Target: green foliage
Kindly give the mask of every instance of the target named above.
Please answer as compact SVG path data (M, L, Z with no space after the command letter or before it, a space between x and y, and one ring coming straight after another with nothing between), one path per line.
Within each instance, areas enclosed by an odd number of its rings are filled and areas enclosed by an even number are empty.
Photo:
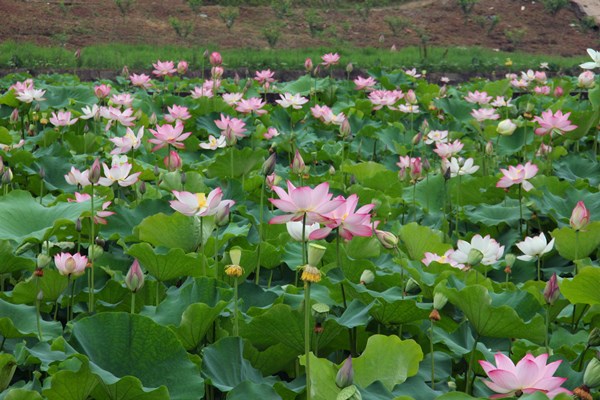
M527 33L527 29L525 28L515 28L511 29L507 29L503 32L508 41L516 47L519 47L522 43L525 38Z
M569 1L567 0L540 0L543 5L545 10L551 14L554 15L559 11L569 5Z
M239 16L239 8L237 7L227 7L218 13L220 18L226 26L228 30L231 30L235 22L235 21Z
M271 0L271 7L275 14L278 19L284 19L293 16L293 0Z
M279 23L271 23L263 28L261 31L263 36L269 45L270 48L275 48L279 40L282 33L282 25Z
M203 4L203 0L186 0L186 2L193 12L196 13L198 12L200 8Z
M325 23L323 18L317 10L313 9L309 9L304 12L304 19L308 26L311 37L315 37L322 32L325 28Z
M412 25L411 21L403 17L389 15L384 17L384 21L392 32L394 36L398 36L402 31L408 28Z
M479 1L480 0L457 0L459 8L463 13L466 16L471 14L474 7Z
M115 4L116 5L123 16L128 15L131 10L135 4L136 0L113 0Z
M192 33L194 28L194 24L192 20L181 20L176 17L169 17L169 23L179 38L185 39Z

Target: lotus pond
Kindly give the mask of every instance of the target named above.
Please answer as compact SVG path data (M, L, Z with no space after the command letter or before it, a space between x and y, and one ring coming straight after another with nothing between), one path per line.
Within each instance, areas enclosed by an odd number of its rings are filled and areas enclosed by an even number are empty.
M151 75L127 73L111 81L81 82L73 75L11 75L0 79L0 283L0 400L170 399L405 400L496 398L548 399L597 398L600 381L600 171L597 127L600 122L600 85L592 71L595 61L579 77L557 76L546 70L519 72L495 81L475 79L467 83L429 82L422 72L374 69L356 79L334 80L328 71L341 61L336 53L306 63L307 75L290 82L277 82L277 71L264 70L249 78L224 78L220 54L210 54L211 71L203 78L186 78L187 63L157 62Z

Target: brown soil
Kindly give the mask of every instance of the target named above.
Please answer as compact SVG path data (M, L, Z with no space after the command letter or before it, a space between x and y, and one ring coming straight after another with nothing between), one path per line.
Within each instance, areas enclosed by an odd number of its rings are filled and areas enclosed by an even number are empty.
M509 0L480 0L475 6L471 15L465 18L458 5L458 0L422 0L396 6L372 9L368 18L364 21L355 8L319 10L324 22L325 34L311 38L304 16L305 9L294 8L294 16L281 20L282 30L276 48L337 47L347 45L357 47L400 47L419 44L419 32L427 34L431 46L475 45L509 51L516 50L565 56L583 55L588 47L598 48L598 30L583 30L574 6L560 10L556 15L550 15L539 1ZM46 0L0 0L0 15L4 16L0 29L0 40L28 41L43 45L64 45L72 50L92 44L118 42L159 45L188 45L213 49L238 48L266 48L267 44L261 29L278 19L270 7L239 7L239 15L230 32L219 17L224 8L217 6L202 6L197 14L193 14L185 1L136 0L130 12L123 16L113 0ZM193 23L193 31L186 39L178 38L168 19L175 18ZM385 17L400 17L411 24L394 35L385 21ZM499 17L499 23L488 33L493 16ZM512 32L513 41L508 40Z

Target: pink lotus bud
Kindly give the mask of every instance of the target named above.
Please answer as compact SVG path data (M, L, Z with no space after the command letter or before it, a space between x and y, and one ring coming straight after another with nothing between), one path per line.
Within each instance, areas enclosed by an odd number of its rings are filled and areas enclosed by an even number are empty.
M395 52L397 51L397 48L395 44L394 44L390 47L390 51Z
M224 72L223 68L219 66L215 66L211 68L211 73L212 79L219 79L223 76L223 72Z
M583 201L579 201L573 210L570 220L570 224L572 228L578 231L582 229L587 226L590 220L590 214Z
M375 231L377 239L381 242L382 246L388 249L392 249L396 248L399 242L399 240L397 236L392 233L387 231L377 230Z
M224 226L228 224L229 222L230 209L230 205L228 204L226 205L218 208L218 210L216 214L215 215L215 222L217 226Z
M262 166L261 171L262 173L265 177L272 174L274 172L276 164L276 154L274 151L265 161Z
M343 138L349 137L351 134L351 127L349 122L347 118L345 118L340 126L339 132L340 130L340 136Z
M313 67L313 63L311 58L306 58L304 64L305 69L309 74Z
M536 71L534 74L534 79L538 82L544 84L542 83L546 83L547 79L546 73L543 71Z
M410 173L411 179L415 180L421 177L422 171L422 166L421 159L422 158L418 157L411 163Z
M96 96L100 99L106 98L110 93L111 87L105 84L101 84L103 85L95 86L94 88L94 92Z
M281 178L274 173L273 174L266 176L265 181L269 189L272 190L273 186L276 186L281 179Z
M177 72L182 75L186 73L189 67L188 63L186 61L182 60L183 61L179 61L177 65Z
M493 153L493 145L492 141L488 141L485 147L485 153L488 155L492 155Z
M556 273L555 272L547 283L543 292L544 298L547 304L552 305L558 298L560 294Z
M150 117L149 120L149 124L152 125L156 125L158 121L158 119L156 113L153 112Z
M353 384L354 373L352 363L352 358L350 355L344 362L342 366L338 372L336 376L336 385L340 388L344 388L349 386Z
M164 164L167 169L172 172L178 170L182 165L182 161L180 157L176 151L172 150L171 150L167 156L163 159Z
M10 115L10 117L9 121L11 124L15 124L18 122L19 118L19 112L17 108L15 108Z
M131 75L130 74L128 67L125 65L124 65L121 72L121 76L127 78Z
M237 86L239 86L240 80L241 79L238 73L236 72L235 71L234 78L234 84Z
M125 283L128 289L135 293L143 287L144 283L144 275L140 267L139 263L137 259L135 259L128 272L125 278Z
M299 151L296 149L295 155L292 162L291 166L290 166L292 173L297 174L302 174L307 171L306 170L306 166L304 161Z
M421 142L422 136L424 135L420 132L413 136L412 140L412 144L415 145L416 145Z
M213 52L210 54L209 61L212 66L220 66L222 63L222 57L220 53L218 52Z
M81 57L81 49L77 49L74 54L74 56L76 59L80 59Z
M563 87L557 86L554 91L554 97L559 97L563 96L564 92L562 88Z
M406 102L410 104L416 104L417 102L417 100L415 92L411 89L406 93L405 98Z
M99 183L98 182L101 175L101 167L100 162L98 158L97 157L89 170L88 177L89 182L93 184Z
M595 85L595 76L593 72L589 70L587 70L579 75L578 80L578 86L584 88L588 89L591 88Z
M353 65L352 63L348 63L346 67L346 71L349 75L353 70Z

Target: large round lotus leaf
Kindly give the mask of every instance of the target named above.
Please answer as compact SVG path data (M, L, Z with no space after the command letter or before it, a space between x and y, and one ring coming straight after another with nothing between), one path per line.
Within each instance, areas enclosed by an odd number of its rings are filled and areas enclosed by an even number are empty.
M201 397L204 389L204 382L196 365L190 361L185 350L175 334L169 329L158 324L145 316L107 312L82 319L73 325L71 343L75 349L88 356L91 364L97 368L92 368L93 373L98 373L105 384L112 385L124 376L135 376L150 391L164 385L168 390L170 399L183 400Z

